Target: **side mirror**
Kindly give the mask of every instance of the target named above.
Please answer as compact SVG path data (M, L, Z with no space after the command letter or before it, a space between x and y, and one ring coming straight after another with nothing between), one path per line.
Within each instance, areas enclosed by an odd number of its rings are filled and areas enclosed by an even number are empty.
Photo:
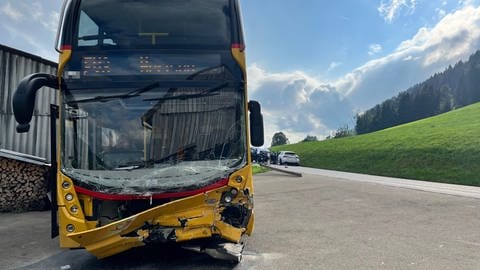
M253 101L249 101L248 106L250 113L249 120L250 118L250 130L251 144L256 147L258 147L263 146L264 142L264 134L263 117L261 113L261 108L260 104L256 101L251 100Z
M40 88L45 86L50 87L55 89L59 89L58 77L48 74L40 73L36 73L27 76L21 80L14 94L13 99L13 110L15 118L18 123L17 130L18 133L24 133L29 131L30 126L30 122L32 118L35 102L36 93Z

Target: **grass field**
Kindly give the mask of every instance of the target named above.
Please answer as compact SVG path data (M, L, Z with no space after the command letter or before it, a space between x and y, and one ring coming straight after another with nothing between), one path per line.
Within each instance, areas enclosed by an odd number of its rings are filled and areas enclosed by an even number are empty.
M272 151L289 150L297 152L301 159L301 166L395 177L469 185L480 186L480 103L449 112L445 114L395 127L369 134L317 142L312 142L274 147Z
M263 173L271 170L267 168L259 165L258 164L254 164L252 167L252 173L255 174Z

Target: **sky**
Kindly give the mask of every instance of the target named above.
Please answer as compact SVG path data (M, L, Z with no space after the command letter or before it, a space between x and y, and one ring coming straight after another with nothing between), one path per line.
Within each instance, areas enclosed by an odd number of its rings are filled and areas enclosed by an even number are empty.
M354 116L428 78L461 60L467 60L470 55L480 48L480 0L338 0L334 1L306 0L293 1L277 0L239 0L241 4L247 50L248 82L249 98L257 100L262 104L265 128L265 145L269 146L274 133L280 131L284 132L292 144L310 135L322 139L343 126L354 127ZM0 0L0 43L56 61L58 56L54 49L54 42L62 0Z

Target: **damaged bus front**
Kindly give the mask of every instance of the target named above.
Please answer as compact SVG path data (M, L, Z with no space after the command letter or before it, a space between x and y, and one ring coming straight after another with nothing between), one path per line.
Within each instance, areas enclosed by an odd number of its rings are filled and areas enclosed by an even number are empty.
M35 99L35 92L43 86L59 89L59 107L52 106L52 159L51 189L55 206L52 211L52 236L60 235L60 246L67 248L85 248L101 259L129 249L151 243L174 242L183 243L221 259L237 260L241 258L244 236L253 232L253 185L249 147L263 145L263 122L258 102L247 100L244 46L238 3L234 0L173 0L169 1L135 0L114 1L66 0L59 29L58 49L60 56L58 75L34 74L24 78L16 91L13 102L19 132L28 132Z

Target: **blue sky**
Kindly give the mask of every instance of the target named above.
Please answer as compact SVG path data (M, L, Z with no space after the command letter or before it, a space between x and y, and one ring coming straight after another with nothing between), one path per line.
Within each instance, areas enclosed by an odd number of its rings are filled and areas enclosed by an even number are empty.
M465 59L480 48L480 9L478 0L347 0L330 1L308 0L291 1L279 0L240 0L242 8L247 45L247 54L250 98L259 100L263 106L267 146L276 131L283 131L293 143L309 135L324 137L345 124L353 125L353 116L444 69L449 65ZM0 0L0 43L10 46L53 60L58 59L53 47L61 0Z
M438 1L434 0L418 1L384 1L383 12L379 10L382 5L382 1L374 0L352 0L324 1L312 0L290 1L266 0L259 1L243 0L242 5L249 49L249 62L255 62L273 72L279 72L300 69L314 76L326 79L334 79L339 76L370 60L387 54L393 50L403 41L413 37L420 27L436 25L440 18L440 8L445 14L459 7L457 1ZM393 7L389 9L389 4L395 2L400 3L398 8Z

